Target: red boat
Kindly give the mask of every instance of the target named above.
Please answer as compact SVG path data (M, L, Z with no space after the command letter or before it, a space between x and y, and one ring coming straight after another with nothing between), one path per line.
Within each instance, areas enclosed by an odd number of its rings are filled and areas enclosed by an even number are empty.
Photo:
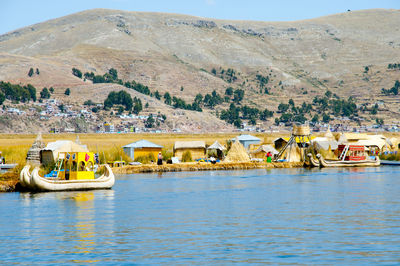
M365 146L361 145L353 145L347 144L349 145L339 145L338 150L340 155L338 160L325 160L320 154L316 155L319 160L321 167L338 167L349 166L353 167L362 166L380 166L380 160L378 156L371 158L366 154Z

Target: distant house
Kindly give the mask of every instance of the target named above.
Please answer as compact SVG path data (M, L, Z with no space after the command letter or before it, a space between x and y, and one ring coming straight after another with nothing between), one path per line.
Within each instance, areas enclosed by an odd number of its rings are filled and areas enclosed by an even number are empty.
M174 156L179 158L179 160L182 160L182 156L186 151L190 151L193 160L199 159L205 157L206 147L205 142L203 141L176 141L174 145Z
M105 123L104 125L104 129L105 133L113 133L115 132L115 128L113 124Z
M154 159L157 159L158 153L162 151L163 146L161 146L146 140L140 140L129 144L122 147L124 151L124 153L134 160L136 160L138 157L147 156L151 153L153 155Z
M247 149L248 149L251 144L260 144L261 140L261 139L258 138L251 135L249 135L243 134L245 135L241 135L235 138L232 138L231 141L234 142L237 138L241 144Z

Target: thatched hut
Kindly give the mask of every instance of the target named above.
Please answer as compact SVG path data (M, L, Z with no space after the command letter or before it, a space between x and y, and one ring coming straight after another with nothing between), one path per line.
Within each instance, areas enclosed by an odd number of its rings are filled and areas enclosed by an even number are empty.
M193 160L200 159L205 157L206 147L206 145L204 141L176 141L174 145L174 156L179 158L179 160L182 160L182 155L187 151L189 151Z
M227 149L217 141L216 140L213 144L206 148L208 153L211 152L215 153L215 156L219 159L223 159L224 157L224 151Z

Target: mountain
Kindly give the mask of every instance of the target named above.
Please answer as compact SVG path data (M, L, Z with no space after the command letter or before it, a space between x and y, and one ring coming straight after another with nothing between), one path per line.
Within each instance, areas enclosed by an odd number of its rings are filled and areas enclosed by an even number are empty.
M76 103L80 104L89 99L102 103L110 91L123 89L149 103L148 112L164 112L176 128L176 120L189 131L232 130L232 126L227 124L216 117L216 112L229 107L229 102L214 108L203 108L203 112L187 111L181 113L160 101L115 84L94 84L74 76L70 70L74 67L86 72L102 75L112 68L118 70L119 78L125 81L134 80L149 87L151 91L168 92L191 103L197 94L209 94L214 90L223 96L227 87L240 88L246 92L242 104L276 111L279 103L286 103L291 97L298 106L303 102L310 103L315 96L322 95L328 90L341 97L355 96L358 104L373 104L379 100L386 102L377 115L391 122L399 119L398 95L385 96L381 94L382 88L390 89L400 76L400 69L388 69L388 64L400 63L400 10L378 9L348 12L309 20L286 22L231 21L172 14L133 12L99 9L94 9L51 20L13 31L0 36L0 80L24 84L30 83L37 88L54 87L55 91L54 97L71 104ZM31 67L40 69L40 74L30 77L26 74ZM71 98L62 94L66 88L71 88ZM366 114L363 119L371 122L376 117ZM273 123L271 119L261 124L264 128ZM267 83L261 83L260 77L268 78ZM234 74L226 75L228 69L232 69Z

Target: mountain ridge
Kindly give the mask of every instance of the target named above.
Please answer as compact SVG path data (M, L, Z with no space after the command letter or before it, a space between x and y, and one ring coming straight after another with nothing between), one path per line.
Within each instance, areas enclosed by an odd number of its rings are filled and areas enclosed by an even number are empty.
M343 97L370 97L371 101L376 101L382 88L391 88L399 73L387 70L387 65L400 58L400 11L393 9L380 9L353 11L304 20L280 22L224 20L166 13L124 11L104 9L92 9L36 24L0 35L0 80L25 84L30 83L38 87L51 86L60 91L68 87L85 85L85 90L91 90L90 82L79 79L71 74L71 67L77 67L84 72L106 73L110 68L116 68L123 81L135 80L163 93L169 92L191 102L197 93L207 94L214 90L223 95L226 88L231 86L246 90L245 104L277 110L278 104L292 98L299 104L303 101L310 102L312 98L329 90ZM211 73L213 69L220 71L232 68L237 74L237 81L231 82ZM268 88L271 94L260 94L256 75L269 76ZM37 67L42 70L40 76L28 77L26 74L30 67ZM364 74L365 66L372 70ZM271 120L263 126L272 125Z

